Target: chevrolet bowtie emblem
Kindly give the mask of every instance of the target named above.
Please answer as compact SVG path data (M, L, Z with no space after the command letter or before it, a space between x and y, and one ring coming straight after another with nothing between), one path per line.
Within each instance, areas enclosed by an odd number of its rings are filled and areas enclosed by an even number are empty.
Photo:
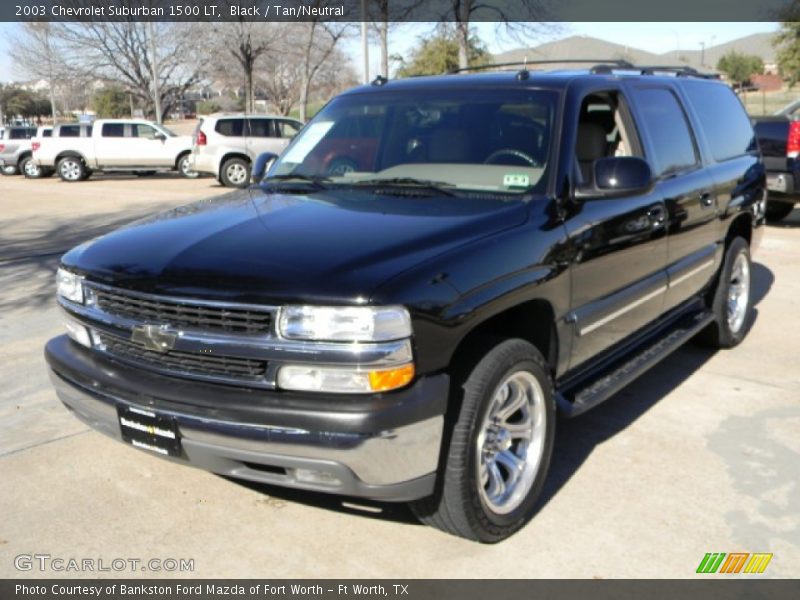
M166 353L173 349L177 338L177 333L169 332L160 326L154 325L138 325L132 328L131 340L136 343L142 344L146 349L162 353Z

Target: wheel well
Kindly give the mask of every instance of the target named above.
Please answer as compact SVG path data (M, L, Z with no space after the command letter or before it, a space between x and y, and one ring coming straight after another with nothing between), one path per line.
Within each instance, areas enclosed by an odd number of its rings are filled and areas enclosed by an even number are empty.
M236 158L242 159L249 163L251 162L250 157L245 154L235 152L231 152L223 156L220 161L220 169L225 162L231 159Z
M17 164L18 168L22 163L26 158L33 156L31 152L26 151L26 152L21 153L18 159Z
M743 213L736 217L731 224L728 230L725 241L725 247L727 248L735 237L743 237L747 242L749 246L752 238L752 219L749 213Z
M458 345L451 359L451 363L461 376L466 376L489 349L487 342L507 338L522 338L536 347L545 359L552 372L555 372L558 356L558 340L555 328L555 319L552 307L547 300L532 300L508 309L479 324L464 337Z
M79 159L85 164L86 163L85 158L78 153L73 151L66 151L57 155L54 162L56 164L63 158L71 157Z

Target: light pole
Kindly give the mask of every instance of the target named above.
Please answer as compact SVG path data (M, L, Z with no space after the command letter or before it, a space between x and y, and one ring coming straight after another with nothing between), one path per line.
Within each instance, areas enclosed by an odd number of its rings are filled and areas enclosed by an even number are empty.
M369 83L369 50L368 41L366 0L361 0L361 38L363 62L363 72L362 81L365 85Z
M701 48L701 66L705 66L704 58L705 56L705 42L701 40L700 44Z

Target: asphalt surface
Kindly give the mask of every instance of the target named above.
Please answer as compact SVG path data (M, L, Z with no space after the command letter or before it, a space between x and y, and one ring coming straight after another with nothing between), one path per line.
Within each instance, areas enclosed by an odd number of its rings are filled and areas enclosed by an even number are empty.
M691 577L707 552L770 552L775 554L763 577L795 577L800 554L800 209L780 226L769 226L753 268L756 320L745 342L735 350L716 353L688 345L602 406L572 421L559 420L554 463L540 510L532 522L513 538L492 547L474 544L417 524L404 505L344 502L339 498L238 482L160 460L91 431L62 408L48 382L41 351L47 339L63 331L53 298L53 276L60 254L73 245L136 218L225 190L209 179L189 181L165 175L145 179L116 176L67 185L54 179L30 181L17 177L0 179L0 526L0 577L103 576L485 578ZM65 572L16 569L15 557L34 554L93 560L96 569L117 559L193 559L193 572L141 570Z

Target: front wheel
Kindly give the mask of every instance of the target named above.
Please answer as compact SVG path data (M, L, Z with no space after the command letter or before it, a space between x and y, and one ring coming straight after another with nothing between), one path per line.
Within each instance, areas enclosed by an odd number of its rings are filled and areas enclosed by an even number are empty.
M89 172L81 159L77 157L68 156L59 160L57 164L57 171L59 176L63 181L70 182L76 182L86 179Z
M748 332L752 314L751 297L751 261L749 247L747 241L740 237L735 237L727 248L711 302L710 308L715 317L715 322L698 337L702 343L713 348L730 348L739 344Z
M434 496L411 503L411 508L421 521L455 535L485 543L499 542L522 528L533 515L546 477L552 454L555 428L555 402L550 374L542 355L529 343L519 338L499 343L478 362L463 385L463 398L453 431L439 488Z

